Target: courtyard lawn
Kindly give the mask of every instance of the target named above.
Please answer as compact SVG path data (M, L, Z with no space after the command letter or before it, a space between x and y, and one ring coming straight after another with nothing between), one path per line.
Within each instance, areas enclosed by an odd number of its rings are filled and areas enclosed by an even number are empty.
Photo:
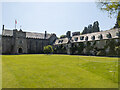
M3 55L2 58L2 87L5 88L118 88L118 58L102 57L86 56L82 56L62 55L31 55L27 54L29 55Z

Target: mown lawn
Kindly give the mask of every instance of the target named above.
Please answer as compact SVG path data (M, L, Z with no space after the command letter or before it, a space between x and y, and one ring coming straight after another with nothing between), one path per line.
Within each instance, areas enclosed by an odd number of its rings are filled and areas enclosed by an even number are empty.
M118 58L100 57L86 56L82 56L62 55L31 55L27 54L29 55L3 55L2 58L2 87L5 88L118 88Z

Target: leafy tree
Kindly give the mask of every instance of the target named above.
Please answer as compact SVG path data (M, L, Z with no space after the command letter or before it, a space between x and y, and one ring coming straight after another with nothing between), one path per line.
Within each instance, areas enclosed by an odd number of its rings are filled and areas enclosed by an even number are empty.
M102 2L98 2L98 6L99 6L101 10L104 10L108 12L110 17L112 16L110 15L117 14L117 18L116 23L114 27L115 28L120 28L120 1L118 0L118 2L112 2L112 0L105 0ZM99 1L101 0L97 0Z
M120 28L120 10L117 17L117 20L115 25L114 28Z
M49 46L44 46L44 53L48 53L46 54L50 53L53 53L53 49L51 45L47 45Z

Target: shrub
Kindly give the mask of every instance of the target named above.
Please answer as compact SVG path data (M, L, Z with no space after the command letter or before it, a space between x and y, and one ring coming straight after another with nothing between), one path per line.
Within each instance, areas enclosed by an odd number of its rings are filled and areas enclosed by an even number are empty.
M96 55L101 56L106 56L106 54L104 50L99 50L101 51L98 51Z
M44 46L44 53L48 54L49 53L53 53L53 47L50 45L46 46Z
M116 55L119 56L120 56L120 46L116 46L115 49Z

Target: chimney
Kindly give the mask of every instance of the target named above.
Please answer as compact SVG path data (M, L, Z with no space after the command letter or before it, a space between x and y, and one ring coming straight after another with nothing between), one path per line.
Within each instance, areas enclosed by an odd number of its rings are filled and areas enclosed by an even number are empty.
M48 38L47 37L47 31L45 31L45 34L44 39Z
M69 38L71 38L71 31L67 31L66 36Z
M3 24L2 31L2 35L4 32L4 26Z
M3 31L4 29L4 24L2 29Z

